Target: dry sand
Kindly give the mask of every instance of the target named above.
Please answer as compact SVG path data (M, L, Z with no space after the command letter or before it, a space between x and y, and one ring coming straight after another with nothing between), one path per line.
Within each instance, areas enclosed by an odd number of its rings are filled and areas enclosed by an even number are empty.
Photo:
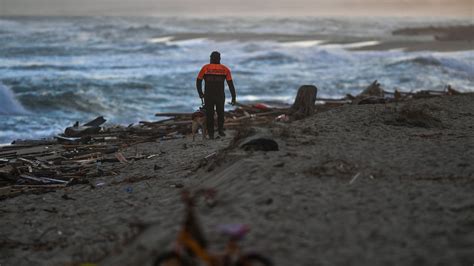
M192 142L191 138L141 144L128 149L128 153L160 154L154 158L125 165L109 163L103 167L116 169L120 176L97 179L92 183L106 182L104 186L93 188L88 185L79 185L47 194L20 196L0 202L1 224L0 265L69 265L80 262L98 262L102 265L150 265L157 253L169 247L179 226L184 211L179 199L180 185L187 188L212 187L218 190L217 205L211 208L202 204L197 208L205 230L214 247L220 248L225 240L211 229L218 224L239 222L248 224L253 228L243 243L245 248L258 251L272 258L277 265L473 265L474 259L474 94L408 101L412 110L423 109L430 119L427 123L416 124L417 120L403 120L399 110L404 106L364 105L348 105L316 114L306 119L287 124L278 124L256 129L259 134L270 136L279 143L280 150L271 152L256 151L252 152L233 147L223 150L232 141L230 136L220 140ZM218 157L204 166L201 162L204 156L220 149Z

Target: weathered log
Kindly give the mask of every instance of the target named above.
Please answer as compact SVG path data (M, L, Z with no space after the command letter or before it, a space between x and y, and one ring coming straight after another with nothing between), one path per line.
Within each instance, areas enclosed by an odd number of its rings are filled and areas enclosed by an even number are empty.
M140 121L139 124L144 124L142 125L152 127L155 126L159 126L164 123L166 122L170 122L174 121L174 118L168 118L170 119L165 119L158 121L148 122L150 121Z
M9 177L13 175L15 170L11 165L7 165L0 168L0 177L5 177L5 178Z
M50 145L57 144L57 141L53 139L54 140L24 140L18 139L20 140L16 140L11 143L15 147L29 147L43 145Z
M12 156L17 157L15 156L30 157L42 155L45 155L53 153L57 148L57 146L51 146L47 149L46 150L44 146L40 146L36 147L32 147L24 148L22 147L18 149L18 147L15 151L10 151L5 154L0 152L0 156L3 158ZM10 152L14 153L10 155Z
M171 117L176 116L192 116L192 113L176 113L168 112L166 113L156 113L155 116L167 116Z
M80 137L88 135L91 135L99 133L101 129L100 126L101 125L107 121L101 116L99 116L93 120L88 122L82 126L79 126L79 124L77 121L72 127L68 127L65 129L64 136L67 137Z
M106 118L105 120L103 116L102 116L100 116L96 118L95 119L90 121L83 125L84 126L95 127L99 127L106 122Z
M296 119L300 119L314 114L315 108L315 103L317 95L317 87L312 85L302 85L298 90L297 95L293 104L291 108L291 115Z
M348 100L344 98L337 99L329 98L318 98L315 100L319 101L328 102L345 103L350 103L350 100Z
M386 100L385 98L372 96L373 97L367 97L359 101L358 102L359 105L370 104L383 104L388 102L387 98Z
M67 137L81 137L86 135L90 135L99 133L101 129L100 127L83 126L80 126L76 127L67 127L65 130L64 135Z

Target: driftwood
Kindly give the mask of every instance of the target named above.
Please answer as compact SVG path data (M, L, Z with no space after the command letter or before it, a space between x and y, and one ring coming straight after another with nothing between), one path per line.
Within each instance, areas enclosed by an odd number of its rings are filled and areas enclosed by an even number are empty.
M294 102L291 108L291 114L297 119L306 117L314 114L315 109L315 105L317 93L317 87L310 85L304 85L299 88Z
M383 98L385 95L384 96L384 91L381 87L380 82L379 84L377 80L375 80L365 89L358 95L359 98L372 97L379 97Z
M100 126L101 125L107 121L101 116L100 116L89 122L80 127L78 122L76 122L74 126L66 128L64 134L65 137L81 137L87 135L91 135L99 133L101 129Z
M94 119L95 120L90 121L83 125L83 126L94 127L99 127L106 122L106 118L105 120L103 116L102 116L100 116Z
M170 119L166 119L158 121L151 122L145 121L140 121L139 124L142 124L146 126L159 126L164 123L169 122L175 121L174 120L174 118L168 118Z
M389 102L389 100L385 98L381 97L377 97L371 96L373 97L367 97L360 100L357 104L361 105L366 104L383 104Z
M183 116L187 116L192 114L189 113L181 113L173 112L175 113L169 112L165 112L163 113L156 113L155 116L163 116L170 117Z
M19 146L25 147L29 147L41 145L50 145L55 144L55 142L51 140L16 140L11 143L17 145L17 147L21 147Z
M102 127L105 120L102 116L80 126L79 122L65 130L67 134L57 136L53 139L43 140L23 140L15 141L12 145L0 147L0 198L11 197L27 193L38 193L51 191L75 184L82 183L87 183L89 178L107 175L116 175L111 171L104 171L100 165L104 163L115 163L119 162L125 165L134 161L153 157L144 155L126 156L121 152L124 148L142 143L181 138L191 133L192 113L158 113L157 116L169 116L165 119L160 121L141 121L138 125ZM444 91L427 90L416 92L384 91L378 82L375 81L356 97L349 95L341 99L335 99L317 98L317 87L308 85L300 87L291 107L283 106L278 107L261 104L246 104L237 102L235 109L225 113L225 128L240 128L255 125L267 125L275 121L286 122L312 115L316 110L322 112L348 103L371 104L377 104L403 100L420 97L439 97L460 94L449 85ZM419 124L419 120L416 113L411 112L404 121L402 116L397 123L404 123ZM428 126L437 126L434 121Z
M69 183L69 181L56 179L43 177L36 177L23 174L24 175L20 175L21 178L27 179L39 182L40 183L46 183L44 184L55 183L65 184Z
M171 116L165 120L148 122L143 120L137 125L106 127L101 127L105 120L102 116L82 125L77 122L71 127L66 128L65 134L55 136L53 140L31 141L19 141L9 146L0 147L0 187L8 186L7 192L0 197L10 197L31 192L37 193L46 192L69 185L86 182L90 178L113 173L106 172L99 166L104 163L117 163L127 164L134 161L149 158L149 156L141 155L129 157L120 152L123 148L152 141L182 138L191 132L192 113L159 113L158 116ZM254 105L238 103L236 110L225 112L226 128L240 127L243 123L247 125L259 125L271 123L278 115L290 113L289 108L272 108L265 105ZM22 187L17 186L22 183Z
M8 178L9 176L13 175L15 170L13 166L9 165L4 165L6 166L0 167L0 177Z
M64 135L67 137L79 137L87 135L96 134L100 132L101 128L99 127L81 126L77 126L79 127L69 127L65 129Z

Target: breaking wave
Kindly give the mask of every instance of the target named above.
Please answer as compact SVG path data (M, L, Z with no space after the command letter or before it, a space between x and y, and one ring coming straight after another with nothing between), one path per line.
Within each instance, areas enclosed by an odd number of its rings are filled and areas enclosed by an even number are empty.
M99 97L89 97L86 95L69 91L56 94L51 93L37 94L28 94L21 97L21 98L25 105L32 109L37 110L48 111L46 110L54 111L61 110L67 112L80 112L87 113L98 114L102 112L109 112L108 108L104 105Z
M394 63L389 64L388 67L395 66L399 66L416 65L424 67L440 67L466 73L470 75L474 74L474 67L473 65L459 60L455 58L442 58L444 57L436 58L431 56L427 57L423 56L419 56L414 58L401 60Z
M12 90L6 86L1 83L0 84L0 115L19 115L28 114L28 112L16 98Z
M280 52L269 52L267 53L266 53L254 56L242 62L243 63L256 63L263 64L261 63L271 64L275 64L292 63L297 61L297 59L293 57Z
M441 61L433 57L418 57L410 59L402 60L388 65L390 66L394 66L410 64L416 64L424 66L440 66L442 65Z

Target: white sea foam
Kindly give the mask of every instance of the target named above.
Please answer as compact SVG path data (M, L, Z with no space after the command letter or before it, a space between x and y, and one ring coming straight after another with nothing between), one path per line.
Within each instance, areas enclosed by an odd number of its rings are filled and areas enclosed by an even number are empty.
M261 101L269 101L286 102L290 102L295 97L293 96L279 96L265 95L261 96L255 95L244 95L246 96L241 96L239 97L239 101L248 101L252 102Z
M151 43L167 43L171 42L174 38L173 36L164 36L166 37L160 37L154 38L147 40Z
M208 40L207 38L196 38L192 39L188 39L176 41L171 41L168 43L174 45L187 46L191 46L204 43L204 42Z
M363 41L365 42L360 42L341 44L322 44L322 47L328 49L336 48L345 49L350 49L357 48L368 47L380 44L382 42L376 41Z
M376 41L366 41L364 42L359 42L347 44L341 45L341 47L346 48L359 48L373 46L380 44L382 42Z
M280 44L281 46L286 47L305 48L316 46L324 43L326 41L320 40L307 40L305 41L288 42L284 42Z

